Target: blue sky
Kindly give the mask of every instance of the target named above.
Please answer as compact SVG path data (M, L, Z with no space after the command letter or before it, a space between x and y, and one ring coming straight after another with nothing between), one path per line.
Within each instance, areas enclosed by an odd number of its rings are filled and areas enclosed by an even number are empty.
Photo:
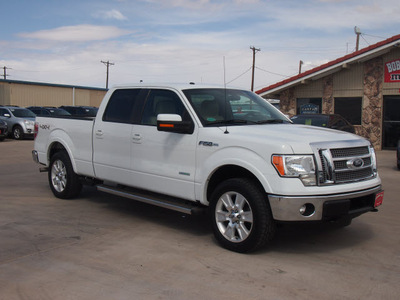
M303 60L303 71L355 51L356 37L353 27L358 26L361 30L360 49L400 33L400 0L377 1L371 0L358 1L336 0L196 0L16 0L10 1L0 0L0 10L2 14L0 32L0 67L8 67L6 79L100 87L105 87L106 67L100 61L111 61L109 84L148 82L197 82L223 84L225 67L225 81L230 85L249 89L251 84L252 46L261 49L256 55L255 89L259 89L298 73L299 61Z

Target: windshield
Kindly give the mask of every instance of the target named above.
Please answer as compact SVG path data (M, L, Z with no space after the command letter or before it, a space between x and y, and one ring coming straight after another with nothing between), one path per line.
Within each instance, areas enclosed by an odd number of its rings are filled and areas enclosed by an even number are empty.
M247 124L282 123L290 121L274 107L265 100L257 95L249 91L231 89L212 88L208 89L190 89L182 91L190 102L204 126L234 125Z
M17 108L13 109L10 109L12 113L15 117L24 118L35 118L36 116L33 112L27 109L21 108Z

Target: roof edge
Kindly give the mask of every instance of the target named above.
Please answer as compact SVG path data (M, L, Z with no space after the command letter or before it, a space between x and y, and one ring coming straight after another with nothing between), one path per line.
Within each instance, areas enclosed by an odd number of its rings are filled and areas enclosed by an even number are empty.
M380 48L384 48L396 42L400 42L400 34L390 38L367 47L355 52L351 53L309 70L276 83L256 91L257 94L262 95L284 86L294 84L298 81L303 80L317 74L322 73L331 69L337 67L337 65L342 63L354 61L356 58L361 57L371 51L376 50Z
M109 89L94 87L81 86L73 85L55 84L51 83L37 82L26 81L14 80L4 79L0 79L0 83L4 82L4 83L33 85L44 86L54 87L69 88L74 88L90 90L106 91Z

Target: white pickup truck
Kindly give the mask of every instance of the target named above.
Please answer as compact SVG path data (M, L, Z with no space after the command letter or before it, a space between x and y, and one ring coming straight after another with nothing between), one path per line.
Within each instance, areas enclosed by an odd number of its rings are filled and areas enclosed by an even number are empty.
M249 91L228 88L189 84L185 85L143 85L121 86L110 89L101 103L95 119L75 119L64 117L36 117L33 159L43 165L40 171L47 171L50 188L57 198L75 198L85 183L94 184L101 191L157 205L189 214L198 213L208 208L215 237L224 248L239 252L253 251L265 245L273 237L277 222L320 221L350 223L352 218L376 209L383 202L383 192L377 170L374 150L369 141L356 135L339 131L303 125L295 125L264 99Z

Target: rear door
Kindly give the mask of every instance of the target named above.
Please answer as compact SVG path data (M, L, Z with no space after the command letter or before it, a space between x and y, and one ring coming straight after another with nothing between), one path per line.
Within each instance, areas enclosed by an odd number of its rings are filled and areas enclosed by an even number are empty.
M102 118L97 118L94 126L93 139L93 163L96 177L102 179L116 182L121 184L132 185L132 165L133 161L131 156L133 144L132 135L135 119L140 113L139 109L141 96L143 92L142 89L117 89L111 96L106 107Z

